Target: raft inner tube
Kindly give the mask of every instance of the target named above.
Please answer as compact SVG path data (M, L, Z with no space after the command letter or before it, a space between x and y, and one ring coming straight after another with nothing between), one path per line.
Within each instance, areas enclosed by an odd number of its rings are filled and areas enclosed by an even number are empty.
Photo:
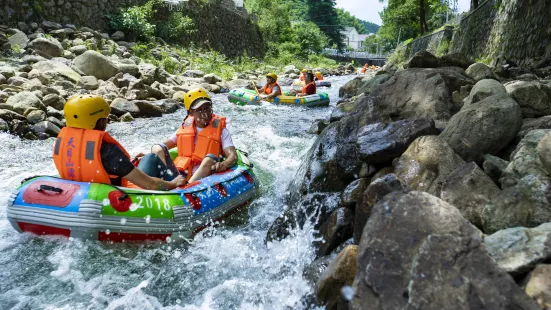
M158 191L119 187L107 184L71 181L52 176L39 176L24 181L10 196L8 202L7 217L13 227L21 233L28 232L40 235L58 235L83 239L120 242L152 240L176 240L187 239L214 222L229 215L248 204L256 197L258 190L258 182L252 170L253 166L243 152L238 151L238 164L224 172L214 174L201 180L170 191Z
M284 93L284 95L278 96L272 99L267 99L267 101L277 104L281 104L301 106L312 107L328 106L330 102L328 94L324 92L320 92L313 95L298 97ZM233 103L240 105L259 104L261 100L256 91L242 88L231 90L228 95L228 100Z

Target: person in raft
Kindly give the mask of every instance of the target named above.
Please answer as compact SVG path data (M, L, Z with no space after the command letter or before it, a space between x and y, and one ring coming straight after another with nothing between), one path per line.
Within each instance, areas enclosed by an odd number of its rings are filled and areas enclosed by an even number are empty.
M316 81L320 81L324 79L322 74L320 74L322 73L318 71L314 73L315 77L314 80Z
M316 86L314 80L314 75L311 71L306 73L305 74L305 85L302 89L302 93L298 93L294 90L291 90L289 94L299 96L305 96L309 95L316 94Z
M56 139L54 146L53 159L59 174L62 179L84 182L103 183L118 186L126 186L128 180L141 188L155 190L169 190L185 185L185 179L181 176L168 181L149 176L134 167L125 148L105 131L108 123L108 116L110 112L110 106L102 97L87 95L77 95L69 99L64 106L64 112L67 126L62 129Z
M299 76L299 80L301 81L305 81L305 74L311 70L307 70L309 69L304 68L301 72Z
M282 95L281 88L277 82L277 75L273 73L268 73L266 76L267 81L264 87L260 90L259 95L261 99L270 99Z
M208 176L215 172L222 172L235 165L237 161L237 154L230 134L226 126L226 118L212 114L212 101L205 89L197 88L187 92L184 98L184 105L188 113L182 124L172 136L161 144L154 145L150 153L143 156L137 168L151 176L161 178L165 180L170 180L177 176L183 175L190 183ZM173 161L170 156L169 149L177 146L178 154ZM227 158L223 161L220 160L222 153Z

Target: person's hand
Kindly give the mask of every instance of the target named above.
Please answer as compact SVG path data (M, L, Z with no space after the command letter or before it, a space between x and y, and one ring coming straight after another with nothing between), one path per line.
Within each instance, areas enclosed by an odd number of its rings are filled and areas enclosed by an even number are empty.
M172 183L174 186L174 188L180 187L185 185L187 183L187 179L182 176L183 175L179 175L171 181L169 182Z
M260 95L258 96L262 99L266 99L267 97L267 95Z
M211 170L214 172L222 172L227 170L228 168L224 162L217 162L216 164L212 166Z
M142 152L138 152L140 153L136 154L135 158L140 158L144 156L145 154Z

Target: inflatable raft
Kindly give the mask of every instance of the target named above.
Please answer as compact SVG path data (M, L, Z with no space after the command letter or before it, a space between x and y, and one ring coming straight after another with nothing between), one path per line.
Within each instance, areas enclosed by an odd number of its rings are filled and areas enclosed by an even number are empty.
M305 86L305 82L297 79L295 80L294 80L292 85L293 89L300 90ZM315 81L316 87L331 87L331 82L327 80L317 80Z
M181 188L170 191L157 191L118 187L107 184L80 182L71 181L49 176L34 177L23 182L11 195L8 202L7 218L18 232L28 232L40 235L59 235L75 238L117 242L155 240L179 240L189 238L213 222L228 215L251 202L257 194L258 183L246 154L238 151L238 165L224 172L215 174Z
M321 92L316 94L307 96L297 97L293 95L286 95L278 96L273 99L269 99L266 101L272 102L276 104L297 105L311 107L328 106L330 102L328 94L324 92ZM261 100L255 90L241 89L236 89L230 91L228 95L228 100L233 103L240 105L259 104Z

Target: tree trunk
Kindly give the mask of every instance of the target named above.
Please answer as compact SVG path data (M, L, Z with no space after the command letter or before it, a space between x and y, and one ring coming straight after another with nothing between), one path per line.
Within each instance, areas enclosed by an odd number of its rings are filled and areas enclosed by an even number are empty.
M479 1L477 0L471 0L471 10L473 10L477 8L478 6Z
M419 2L419 6L420 12L419 10L420 24L420 34L423 35L427 29L426 23L425 10L425 2L424 0L420 0Z

